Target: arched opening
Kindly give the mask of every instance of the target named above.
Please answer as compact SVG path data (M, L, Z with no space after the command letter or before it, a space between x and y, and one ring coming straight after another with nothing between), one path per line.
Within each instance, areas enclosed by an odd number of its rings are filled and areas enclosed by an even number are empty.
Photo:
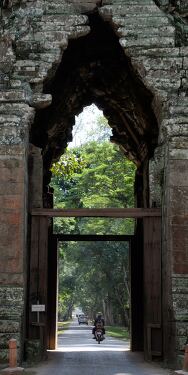
M54 234L56 233L59 242L58 269L59 282L58 295L58 327L64 327L65 321L72 318L76 307L87 315L87 324L91 325L94 320L98 311L103 311L108 332L118 326L125 331L128 338L130 330L130 272L129 265L130 243L131 237L134 233L134 219L94 217L90 218L83 218L54 218ZM95 105L84 108L83 112L76 118L76 123L73 129L73 140L66 151L52 168L52 173L51 185L54 189L54 208L87 208L134 207L134 185L135 167L134 163L127 160L117 145L109 142L111 131L107 121ZM61 330L57 331L57 347L60 351L64 345L64 341ZM78 322L75 318L72 324L79 334ZM91 335L91 327L87 327L88 340ZM80 348L78 342L77 351Z
M31 143L42 149L44 165L44 185L48 184L50 179L49 167L64 151L72 136L72 129L74 122L74 116L78 114L84 106L94 103L102 110L112 128L112 134L111 141L119 144L126 156L135 162L139 170L138 176L140 186L140 176L145 172L147 161L152 155L157 142L158 130L157 122L151 107L153 96L144 86L135 74L129 60L125 55L114 32L108 23L103 21L97 12L89 15L90 33L86 36L70 42L54 77L45 81L44 92L52 94L52 104L46 109L38 111L31 132ZM148 199L146 191L144 197L139 197L138 206L148 206ZM144 185L147 185L146 177ZM149 188L145 186L145 191Z
M44 85L44 92L52 95L52 104L47 108L38 111L30 133L30 142L38 148L42 149L43 173L43 202L42 207L53 207L52 196L49 186L51 175L50 169L53 162L58 160L65 150L68 142L72 139L72 131L75 115L79 114L84 106L94 103L102 110L112 129L111 141L119 145L126 157L133 161L137 167L135 185L136 207L149 208L149 190L148 163L157 144L158 130L157 122L152 109L152 102L153 96L138 78L129 60L125 55L119 43L117 36L109 24L101 19L96 11L88 16L91 32L86 36L70 41L55 75L49 76ZM131 273L133 294L132 299L132 313L134 325L132 326L133 350L141 350L146 346L146 353L150 344L145 344L148 329L153 330L160 328L156 325L149 327L150 317L147 322L143 323L144 310L143 305L144 296L143 289L143 221L138 219L135 231L134 240L131 245L132 260ZM50 244L51 248L56 247L52 234L52 225L49 225ZM151 279L152 267L147 282L148 286ZM155 231L155 226L151 225L151 229ZM47 225L41 222L41 227ZM155 304L159 303L156 298ZM31 292L30 297L34 298ZM150 297L151 290L148 291ZM145 330L143 335L144 326Z

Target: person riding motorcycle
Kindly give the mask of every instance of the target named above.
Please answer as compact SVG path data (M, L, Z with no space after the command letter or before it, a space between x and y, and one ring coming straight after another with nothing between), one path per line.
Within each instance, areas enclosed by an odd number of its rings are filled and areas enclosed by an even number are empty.
M94 326L92 330L92 333L94 336L95 339L95 333L96 329L100 326L101 330L102 328L103 336L105 333L105 327L104 329L105 323L103 316L102 318L102 313L100 312L98 312L94 322Z

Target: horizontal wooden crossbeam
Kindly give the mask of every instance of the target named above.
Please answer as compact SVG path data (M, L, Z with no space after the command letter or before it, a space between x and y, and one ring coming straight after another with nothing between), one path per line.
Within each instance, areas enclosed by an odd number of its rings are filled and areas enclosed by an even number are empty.
M93 235L69 234L65 234L60 233L52 235L55 236L58 240L59 241L100 241L116 241L116 242L120 241L129 242L133 236L129 235Z
M42 209L33 209L31 213L34 216L58 217L100 217L123 218L135 218L152 217L161 216L161 210L158 208L99 208L101 209L96 208L88 209L90 208L74 209L52 209L46 208Z

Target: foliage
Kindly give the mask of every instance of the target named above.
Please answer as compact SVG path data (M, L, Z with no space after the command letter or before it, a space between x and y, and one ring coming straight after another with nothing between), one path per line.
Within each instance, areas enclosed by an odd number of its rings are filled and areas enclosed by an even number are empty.
M128 316L125 316L125 312L129 305L129 293L128 270L128 244L124 242L104 242L100 241L98 242L70 242L67 247L67 243L62 243L62 262L64 269L63 275L60 274L60 289L63 286L62 290L66 291L67 273L67 269L71 270L72 276L75 281L75 285L70 278L70 282L69 287L72 288L72 296L74 299L74 304L81 306L84 311L93 319L98 310L104 310L106 320L110 323L114 323L114 321L120 321L128 325Z
M70 164L73 160L73 166L69 168L69 174L62 173L62 168L59 168L59 164L53 167L54 175L52 182L55 194L55 206L59 208L80 208L84 207L91 208L116 207L134 207L134 197L133 190L135 167L133 163L123 158L117 146L111 144L105 141L101 143L91 142L78 149L71 149L69 152L69 157ZM129 219L117 219L93 218L71 219L61 219L55 220L55 229L58 233L59 228L63 227L67 233L77 233L116 234L131 234L133 230L133 221ZM82 161L79 168L77 167L78 155ZM64 169L65 164L63 161L64 155L60 159ZM70 225L67 226L68 220ZM64 160L67 162L67 158Z
M69 320L62 322L58 322L58 335L62 335L69 327L70 323L71 325L71 320Z
M74 173L78 173L81 172L81 171L84 166L84 162L82 158L79 153L80 152L73 152L69 150L66 150L66 153L61 156L58 162L54 163L52 166L51 171L53 174L53 175L58 177L62 180L62 176L66 176L66 178L70 179L70 178Z
M106 331L109 336L125 340L129 339L129 335L130 336L128 331L125 327L113 326L106 326Z
M59 293L59 316L64 319L71 317L73 306L80 306L93 319L97 310L104 311L106 321L110 324L117 322L129 325L129 299L128 244L123 242L68 242L62 244L60 248ZM124 158L118 147L106 141L106 136L109 131L106 130L107 123L105 118L99 118L100 133L94 137L95 141L88 142L79 147L68 150L67 154L63 155L58 162L52 166L53 177L52 182L55 194L55 206L59 208L81 208L134 207L134 195L133 191L135 168L133 163ZM134 222L129 219L93 218L59 218L54 221L54 228L56 232L90 234L132 234L134 229Z

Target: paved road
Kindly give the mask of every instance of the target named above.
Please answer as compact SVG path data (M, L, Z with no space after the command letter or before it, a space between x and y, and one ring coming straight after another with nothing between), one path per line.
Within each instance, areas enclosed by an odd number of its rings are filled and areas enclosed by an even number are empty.
M169 371L162 369L157 365L152 365L143 361L143 356L140 354L131 353L129 350L129 343L123 341L108 337L99 345L92 337L91 332L91 327L81 325L80 327L75 321L65 333L59 337L58 350L49 352L49 360L42 365L34 369L37 373L37 375L169 375Z

